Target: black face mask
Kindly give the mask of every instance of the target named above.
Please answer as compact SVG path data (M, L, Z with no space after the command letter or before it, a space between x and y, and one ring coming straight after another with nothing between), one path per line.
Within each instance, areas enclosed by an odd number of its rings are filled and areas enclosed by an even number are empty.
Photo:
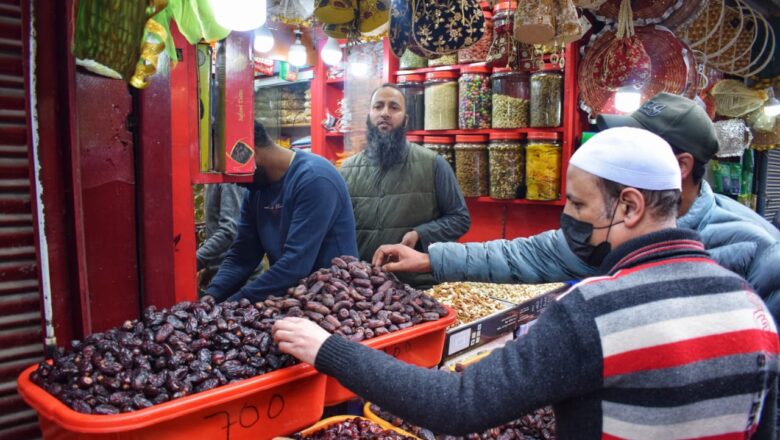
M613 224L615 214L617 210L617 203L609 225L600 227L595 227L590 223L578 220L568 214L562 213L560 220L561 229L569 247L575 255L588 265L595 267L599 267L605 258L611 251L611 246L608 239L611 226L624 222L622 221ZM609 227L606 239L598 245L593 245L588 242L594 230L604 229Z

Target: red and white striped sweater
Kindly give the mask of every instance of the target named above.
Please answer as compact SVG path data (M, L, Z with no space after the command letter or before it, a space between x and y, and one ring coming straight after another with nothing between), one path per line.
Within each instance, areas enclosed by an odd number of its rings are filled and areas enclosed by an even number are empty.
M544 405L554 404L559 439L644 439L699 438L721 439L774 438L775 395L780 347L775 325L765 306L744 280L710 260L694 231L670 229L639 237L618 247L607 257L604 267L612 268L607 276L587 279L572 287L544 312L528 334L467 369L462 377L433 373L398 364L380 354L334 337L327 340L317 357L316 368L335 377L362 396L405 419L438 432L458 433L475 432L503 423Z

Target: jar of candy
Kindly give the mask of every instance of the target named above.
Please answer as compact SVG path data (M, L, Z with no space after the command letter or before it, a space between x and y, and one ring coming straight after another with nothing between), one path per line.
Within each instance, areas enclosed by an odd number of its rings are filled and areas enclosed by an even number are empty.
M422 75L411 74L413 75L399 75L397 86L405 96L407 116L407 130L424 130L424 125L425 89Z
M527 73L523 72L513 71L507 68L495 68L491 77L492 89L492 128L521 128L528 127L529 109L529 78Z
M559 127L561 124L562 102L562 74L558 71L539 71L532 74L530 80L530 127Z
M561 149L560 134L552 132L529 132L526 150L526 199L531 200L560 200L561 176Z
M454 138L451 136L424 136L424 147L429 149L435 152L444 158L449 163L454 171L455 167Z
M483 135L457 135L455 139L456 143L454 147L455 152L456 176L464 197L477 197L489 195L489 162L487 142L487 136Z
M524 197L525 164L522 140L523 134L515 132L506 132L504 133L491 133L489 137L490 141L489 152L490 197L496 199L512 199Z
M425 107L431 111L425 111L424 120L424 124L425 130L443 130L456 129L458 124L458 85L456 72L451 71L434 71L426 74L425 89Z
M488 11L483 12L485 23L483 37L478 42L467 48L458 51L458 63L463 64L476 63L486 61L493 37L492 13Z
M477 129L490 128L491 124L491 100L490 69L483 65L472 65L462 67L458 86L459 88L459 118L458 120L460 129Z

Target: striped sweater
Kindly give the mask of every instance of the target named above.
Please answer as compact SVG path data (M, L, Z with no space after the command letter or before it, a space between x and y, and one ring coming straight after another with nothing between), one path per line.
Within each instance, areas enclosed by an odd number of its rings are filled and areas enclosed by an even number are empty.
M774 438L779 343L774 323L760 299L750 291L746 281L710 261L695 232L671 228L634 239L618 247L606 258L607 276L587 279L571 288L544 312L528 334L467 369L462 376L415 368L391 359L387 355L337 337L328 338L318 354L315 366L361 396L414 423L441 432L456 434L476 432L511 420L543 405L554 404L559 439L639 439L702 438L721 439Z

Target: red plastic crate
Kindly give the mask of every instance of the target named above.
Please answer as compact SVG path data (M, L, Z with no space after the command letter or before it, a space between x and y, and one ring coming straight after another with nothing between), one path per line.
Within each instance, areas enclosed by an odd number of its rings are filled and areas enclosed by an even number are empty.
M448 315L436 321L427 322L365 341L364 344L375 349L381 350L396 358L411 364L427 368L433 367L439 364L442 359L446 330L456 319L456 312L448 307ZM341 385L335 378L327 376L327 382L325 396L325 406L330 406L354 399L356 395Z
M269 439L305 428L322 417L326 378L306 363L293 366L137 411L113 415L89 415L78 413L29 380L29 374L38 367L33 365L21 373L18 379L18 389L25 401L37 411L41 430L45 439L97 439L130 440L163 439L172 440L217 439Z

